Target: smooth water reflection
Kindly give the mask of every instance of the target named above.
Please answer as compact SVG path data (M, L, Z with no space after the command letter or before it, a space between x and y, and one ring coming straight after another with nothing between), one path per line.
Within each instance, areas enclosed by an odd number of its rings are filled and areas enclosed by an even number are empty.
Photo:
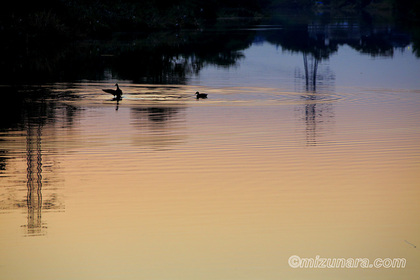
M410 52L393 53L392 58L360 55L348 46L339 47L327 60L310 51L305 53L291 52L291 46L277 47L272 38L261 42L253 38L236 67L221 67L211 63L179 84L141 84L129 79L120 80L111 73L124 73L114 67L107 79L48 83L38 86L2 87L1 94L6 97L1 110L0 151L0 279L181 279L417 279L420 257L414 245L419 245L420 151L420 85L414 74L419 68L418 59ZM287 262L291 255L305 257L370 258L407 258L407 267L402 269L292 269ZM101 91L118 81L125 97L118 103ZM208 100L197 100L194 95L196 90L210 94ZM278 38L287 38L286 33L277 32ZM330 36L328 46L334 45Z
M362 104L344 99L332 101L318 100L316 94L299 95L292 103L248 101L243 103L216 102L185 97L185 104L143 106L127 97L116 111L112 101L99 101L89 93L73 101L55 102L37 101L23 113L22 125L2 132L3 165L2 176L1 252L2 277L6 279L100 279L104 278L201 279L252 279L260 277L268 279L303 277L352 279L356 277L391 279L395 276L415 280L419 257L416 250L403 240L417 244L419 206L419 130L418 93L399 92L400 99L394 99L392 94L381 96L383 102ZM287 258L294 254L311 257L317 255L337 257L406 257L408 268L395 270L294 270L287 265ZM225 92L213 89L211 97L220 101L225 100ZM42 103L49 107L41 112L34 110ZM28 250L38 250L36 259ZM24 236L38 236L31 240Z

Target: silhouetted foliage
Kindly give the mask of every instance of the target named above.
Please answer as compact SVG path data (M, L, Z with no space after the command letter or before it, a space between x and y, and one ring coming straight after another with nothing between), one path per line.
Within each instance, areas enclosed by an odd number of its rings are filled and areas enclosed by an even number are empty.
M220 17L252 17L259 16L275 7L283 9L352 9L357 11L365 9L393 11L401 20L419 23L420 2L407 0L296 0L292 1L284 0L210 0L206 1L192 0L121 0L117 1L109 0L51 0L29 1L17 0L11 2L6 9L2 9L0 20L0 32L12 40L20 40L29 43L41 41L90 36L100 36L116 31L135 31L192 28L200 28Z
M114 31L134 31L163 29L196 28L201 26L207 21L216 19L219 15L248 16L254 16L261 12L268 4L268 0L211 0L207 1L189 0L177 0L173 1L163 0L122 0L118 1L106 0L54 0L28 1L16 0L6 9L2 9L0 21L2 31L25 37L26 40L33 38L45 40L49 38L55 38L64 36L79 37L103 34Z
M185 83L187 77L198 72L208 64L229 67L236 64L243 56L241 50L246 49L255 39L255 31L232 32L225 27L216 32L203 32L210 21L212 29L216 29L222 18L231 24L231 17L246 16L253 19L268 7L278 5L290 8L315 7L351 7L356 10L381 4L395 8L395 13L401 16L405 13L413 16L404 20L406 27L416 20L419 5L405 0L396 5L394 0L363 1L339 0L318 1L300 0L293 1L271 0L211 0L207 1L189 0L170 1L166 0L122 0L118 1L106 0L45 0L28 3L18 0L6 12L2 11L0 35L7 40L0 46L0 55L1 79L8 84L39 81L53 81L85 79L99 80L104 78L105 68L118 78L128 79L139 82L158 83ZM420 36L417 29L411 29L411 36L374 30L372 17L367 12L359 13L362 22L354 24L356 34L350 34L351 29L345 29L329 24L335 12L329 11L317 16L314 24L313 13L308 13L306 20L299 23L290 24L286 21L279 23L286 28L265 34L265 40L280 46L286 50L305 53L321 60L327 58L338 49L339 44L348 44L358 51L375 55L392 55L394 47L405 46L412 40L414 52L419 55ZM134 39L114 34L136 34ZM328 24L328 33L322 28ZM365 25L363 32L358 29ZM214 24L217 17L219 22ZM186 28L190 32L183 32Z

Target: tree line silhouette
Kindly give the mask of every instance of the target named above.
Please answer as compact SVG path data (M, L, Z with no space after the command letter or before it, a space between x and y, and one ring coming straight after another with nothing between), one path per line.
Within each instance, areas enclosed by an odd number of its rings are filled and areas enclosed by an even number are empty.
M118 1L106 0L49 0L31 1L15 0L8 4L7 10L2 8L0 20L0 33L7 36L8 40L19 39L32 43L39 41L99 36L116 31L130 31L193 28L199 28L220 18L233 17L241 17L256 18L264 16L274 10L285 11L290 9L320 11L343 10L360 12L364 10L371 12L388 12L403 21L418 25L420 17L420 2L407 0L296 0L292 1L284 0L210 0L206 1L192 0L122 0Z
M141 83L185 83L188 76L198 73L206 65L229 67L234 65L243 57L242 51L249 47L259 35L247 27L259 24L273 24L267 11L268 7L276 7L271 13L280 13L286 9L297 7L302 14L305 6L314 9L297 22L286 19L274 23L285 28L264 34L264 40L280 46L284 49L313 55L317 59L327 58L342 44L346 44L359 51L373 55L389 56L393 54L394 47L413 43L413 51L419 57L420 29L414 24L402 25L393 21L391 32L374 30L376 26L368 12L361 12L350 16L358 18L360 22L355 25L359 30L349 38L341 38L337 32L351 32L343 28L335 28L332 8L337 7L349 7L355 11L361 11L382 4L393 9L398 6L412 20L416 20L417 1L408 2L404 0L397 5L394 0L362 1L350 0L311 1L301 0L292 1L270 0L212 0L208 1L186 0L169 1L165 0L123 0L119 1L79 0L44 0L28 3L16 0L0 20L0 35L6 39L0 47L0 80L7 84L30 82L52 82L84 79L103 80L105 70L111 71L116 78L127 79Z

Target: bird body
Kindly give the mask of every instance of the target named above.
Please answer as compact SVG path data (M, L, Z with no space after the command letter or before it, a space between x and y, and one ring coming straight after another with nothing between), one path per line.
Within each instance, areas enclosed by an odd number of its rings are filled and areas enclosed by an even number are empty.
M110 89L102 89L104 92L109 93L114 95L114 97L119 98L117 99L121 98L122 94L123 94L121 89L120 89L118 84L116 84L114 85L118 88L116 90Z
M200 93L198 91L194 94L196 94L196 97L197 99L204 98L202 99L207 98L208 94Z

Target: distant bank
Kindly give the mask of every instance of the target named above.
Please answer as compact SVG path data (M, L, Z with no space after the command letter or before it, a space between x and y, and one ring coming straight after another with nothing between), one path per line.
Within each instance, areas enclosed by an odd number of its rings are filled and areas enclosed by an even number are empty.
M14 0L7 9L2 9L0 20L0 33L10 39L41 40L75 38L97 37L116 31L150 31L168 29L201 28L216 21L221 18L237 17L250 18L256 18L264 16L274 10L288 10L292 9L302 11L329 12L333 11L360 12L364 11L390 14L410 24L419 24L420 12L420 1L402 0L302 0L211 0L206 1L190 0L123 0L119 1L105 0L46 0L34 1Z

